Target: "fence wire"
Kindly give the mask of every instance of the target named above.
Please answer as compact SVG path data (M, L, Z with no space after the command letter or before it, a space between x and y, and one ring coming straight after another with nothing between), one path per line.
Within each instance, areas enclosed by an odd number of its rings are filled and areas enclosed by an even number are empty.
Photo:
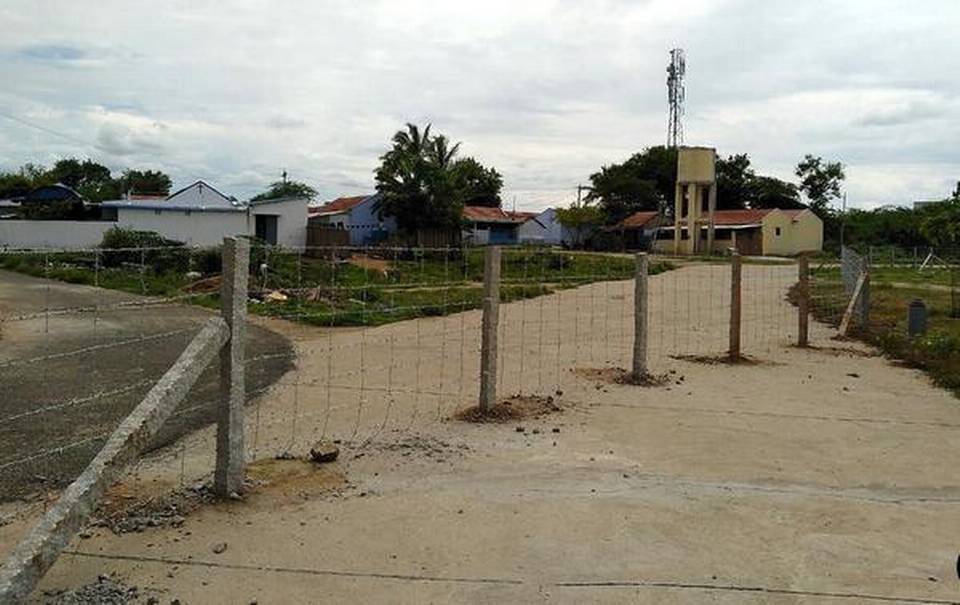
M479 388L484 249L464 247L333 246L287 249L258 245L251 250L247 339L247 457L252 460L284 455L302 456L318 439L335 440L354 455L422 430L427 423L445 422L459 411L476 404ZM0 355L3 388L11 403L0 414L0 493L8 499L32 497L71 481L96 453L109 434L165 372L218 305L220 250L156 246L114 249L0 252L3 345ZM581 371L626 370L632 366L635 262L633 256L518 247L503 249L498 336L498 397L556 397L582 382ZM718 358L728 352L731 309L731 270L729 258L695 262L654 258L650 263L648 356L651 372L664 372L693 357ZM771 355L796 341L796 312L789 297L798 275L795 263L744 264L742 288L742 352L752 356ZM218 368L213 363L165 427L154 445L175 444L163 456L180 482L204 477L213 470L212 439L180 437L212 423L218 399Z

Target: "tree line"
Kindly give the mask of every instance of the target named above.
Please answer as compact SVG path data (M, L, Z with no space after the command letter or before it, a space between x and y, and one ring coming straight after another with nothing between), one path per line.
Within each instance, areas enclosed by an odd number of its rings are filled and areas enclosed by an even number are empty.
M118 174L113 174L109 168L90 159L66 158L57 161L50 168L30 163L25 164L15 171L9 172L0 172L0 199L16 198L25 195L35 188L48 185L61 184L74 189L83 199L97 203L107 200L118 199L125 193L162 195L168 195L172 184L171 178L160 170L151 170L124 169Z

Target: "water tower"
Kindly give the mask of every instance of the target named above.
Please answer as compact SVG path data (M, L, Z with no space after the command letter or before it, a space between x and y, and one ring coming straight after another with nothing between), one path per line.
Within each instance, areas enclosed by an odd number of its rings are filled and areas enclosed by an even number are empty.
M674 254L709 254L713 247L715 225L714 218L716 207L716 176L715 171L716 149L707 147L677 147L677 178L675 196L674 221Z

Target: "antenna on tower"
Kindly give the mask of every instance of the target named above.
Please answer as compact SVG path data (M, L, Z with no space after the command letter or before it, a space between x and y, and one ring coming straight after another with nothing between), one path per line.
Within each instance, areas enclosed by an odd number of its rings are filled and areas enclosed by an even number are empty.
M673 148L683 145L683 128L681 119L684 113L685 91L683 81L685 74L685 54L683 49L675 48L670 51L670 63L667 68L668 76L667 80L669 108L669 114L667 146Z

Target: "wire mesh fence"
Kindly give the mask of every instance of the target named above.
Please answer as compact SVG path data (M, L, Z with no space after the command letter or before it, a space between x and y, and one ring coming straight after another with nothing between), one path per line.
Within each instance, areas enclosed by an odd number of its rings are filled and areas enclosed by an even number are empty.
M484 249L464 247L315 247L291 250L256 244L251 250L249 284L250 329L247 334L247 459L302 454L317 440L335 440L356 455L441 421L476 403L479 390ZM88 250L0 252L3 344L0 354L3 388L10 402L0 419L0 481L4 498L35 499L73 479L219 305L220 250L159 246ZM499 398L556 396L579 383L578 371L629 370L633 351L635 262L632 256L517 247L502 250L497 389ZM650 372L665 372L680 360L722 358L729 350L733 284L730 260L668 262L654 258L650 263L648 351ZM740 333L744 355L768 356L797 341L797 320L790 293L797 280L796 263L747 263L742 267ZM210 431L194 439L177 439L212 422L218 397L216 363L209 368L153 445L170 445L160 458L167 474L183 483L208 476L214 467Z
M208 292L189 287L202 276L219 273L219 250L138 247L122 249L0 251L0 267L6 270L0 283L0 389L5 395L0 421L0 493L5 500L45 501L46 494L72 481L93 457L111 433L159 379L210 316L216 298ZM182 435L212 421L217 394L217 368L208 369L189 397L155 440L153 447L169 444ZM290 349L283 339L262 329L251 344L252 357ZM261 388L286 369L287 360L270 368L252 370L250 380L253 389Z

